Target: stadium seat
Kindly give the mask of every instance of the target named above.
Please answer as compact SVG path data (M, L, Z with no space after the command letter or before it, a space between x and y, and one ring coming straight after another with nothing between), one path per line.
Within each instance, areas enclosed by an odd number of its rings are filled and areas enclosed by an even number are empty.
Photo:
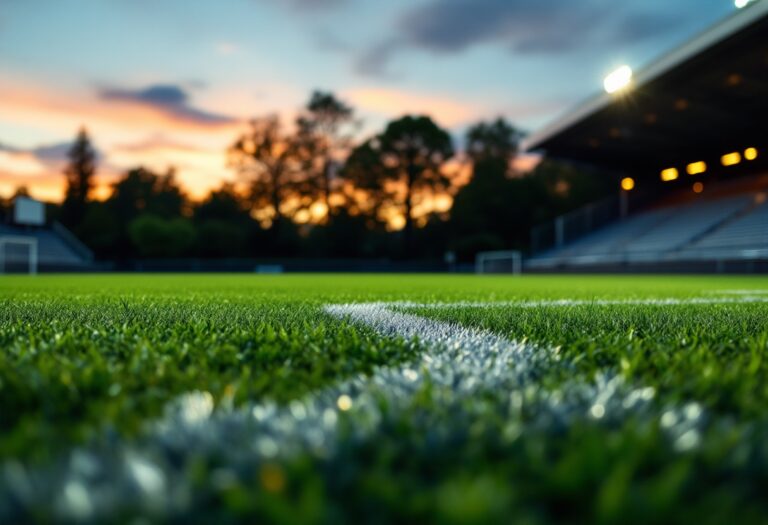
M768 255L768 203L757 200L753 193L701 200L681 205L652 209L596 231L563 247L540 254L526 262L530 269L542 269L566 266L582 267L596 264L643 263L676 260L716 260L748 258Z

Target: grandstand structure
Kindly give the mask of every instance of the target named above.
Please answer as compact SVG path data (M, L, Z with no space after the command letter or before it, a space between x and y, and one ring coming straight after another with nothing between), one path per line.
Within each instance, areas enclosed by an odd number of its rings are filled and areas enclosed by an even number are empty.
M731 16L635 73L626 65L606 79L605 90L530 137L523 146L528 151L543 152L548 157L594 166L615 179L619 196L612 201L567 215L532 232L534 252L525 265L527 271L641 271L645 270L768 271L768 0L743 3Z
M0 273L24 273L85 271L93 269L94 254L62 225L56 222L50 222L46 220L44 203L25 197L17 197L13 204L13 212L0 222Z

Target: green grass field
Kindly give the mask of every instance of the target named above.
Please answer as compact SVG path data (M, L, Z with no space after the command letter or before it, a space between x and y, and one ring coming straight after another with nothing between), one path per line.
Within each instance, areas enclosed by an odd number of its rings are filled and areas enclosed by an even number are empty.
M49 521L130 522L137 518L172 522L504 523L767 523L768 512L768 277L552 277L257 275L85 275L0 278L0 522Z

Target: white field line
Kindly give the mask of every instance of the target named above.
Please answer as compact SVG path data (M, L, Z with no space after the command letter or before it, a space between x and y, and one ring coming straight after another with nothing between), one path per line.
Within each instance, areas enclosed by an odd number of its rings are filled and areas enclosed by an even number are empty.
M714 295L720 294L723 295L738 295L747 296L751 295L755 296L760 295L768 295L768 289L734 289L730 290L713 290L706 293Z
M675 447L683 452L697 446L705 416L696 402L677 407L653 407L655 392L652 387L630 387L618 376L601 376L591 383L570 381L551 392L539 387L538 378L549 369L569 366L560 360L556 349L507 340L490 332L434 320L396 310L401 306L565 306L589 304L652 304L656 305L742 303L755 298L732 299L676 299L621 301L540 301L521 303L489 303L421 304L404 302L328 305L324 310L333 317L367 327L384 337L404 339L424 349L417 361L406 366L379 368L370 376L361 375L284 407L268 402L244 407L214 410L213 398L206 392L189 393L169 405L163 418L150 425L143 436L134 440L105 439L88 448L79 448L50 468L34 470L13 461L0 466L0 518L16 518L41 505L52 505L61 519L99 519L128 505L156 516L180 516L194 508L196 489L188 473L203 458L219 466L209 483L221 488L243 477L247 479L265 462L281 460L303 452L329 460L352 443L374 438L383 425L409 413L418 392L430 387L436 415L421 413L413 428L443 436L466 429L492 412L508 424L504 431L510 441L527 432L546 432L564 428L574 419L594 420L597 424L614 424L632 418L643 424L660 424Z
M404 301L381 303L371 303L397 308L481 308L512 307L529 309L534 308L596 306L676 306L699 305L768 303L768 297L762 296L760 290L751 294L738 292L738 297L701 297L679 298L649 298L627 299L570 299L548 300L518 300L487 302L479 301L468 301L428 303ZM737 294L736 290L727 293Z

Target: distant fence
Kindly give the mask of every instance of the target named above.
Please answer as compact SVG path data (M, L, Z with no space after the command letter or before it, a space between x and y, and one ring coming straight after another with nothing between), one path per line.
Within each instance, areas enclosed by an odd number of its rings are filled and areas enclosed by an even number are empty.
M636 192L628 193L624 192L590 204L543 224L534 227L531 231L531 254L536 255L551 249L561 247L582 237L598 229L618 221L631 212L636 210L647 202L647 196Z
M474 265L470 264L462 265L450 264L440 260L414 261L402 261L383 259L311 259L271 258L269 259L153 259L120 261L101 266L102 271L146 272L199 272L203 273L214 272L277 273L313 272L332 273L436 273L453 272L470 273L474 271Z
M655 261L639 262L614 262L598 263L587 265L559 265L548 267L526 267L525 273L530 274L768 274L768 258L757 259L720 259L698 260Z

